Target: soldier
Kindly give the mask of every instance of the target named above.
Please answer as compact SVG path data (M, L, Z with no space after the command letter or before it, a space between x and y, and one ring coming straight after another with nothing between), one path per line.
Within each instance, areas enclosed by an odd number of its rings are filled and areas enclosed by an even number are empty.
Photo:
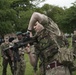
M25 49L22 47L18 49L19 51L19 56L20 60L17 64L17 70L16 75L24 75L25 73L25 65L26 67L25 62L24 55ZM17 32L16 34L18 39L18 43L19 42L23 40L22 32Z
M76 58L76 30L74 30L74 34L72 38L72 46L74 50L74 54Z
M12 75L14 73L12 68L12 64L13 58L12 50L8 49L10 50L4 51L5 48L9 47L9 43L10 45L9 41L9 37L6 37L4 38L5 40L4 44L3 42L1 46L1 51L3 59L2 65L3 65L2 75L7 75L7 66L9 62L9 66L10 64Z
M40 67L43 73L41 74L44 75L70 75L70 73L68 67L63 65L57 58L58 58L58 45L56 44L59 44L60 48L62 48L66 46L63 40L61 41L60 39L61 43L60 45L59 42L56 40L60 40L58 39L59 37L63 38L63 37L60 30L55 22L50 18L43 14L37 13L39 12L34 12L31 17L28 28L28 30L30 33L31 34L32 34L32 30L34 29L36 33L34 37L36 36L38 41L36 42L38 43L34 43L36 55L34 58L33 56L29 48L30 47L26 47L27 52L30 58L31 64L35 67L36 67L38 59L40 59Z
M76 65L75 61L76 57L76 28L73 33L72 40L72 44L74 57L74 63L72 64L74 64L72 68L72 71L76 71Z
M13 57L12 61L12 65L13 75L16 75L17 67L16 54L15 50L11 49L12 51ZM9 47L10 47L14 46L14 42L13 42L15 38L14 37L10 37L9 40Z

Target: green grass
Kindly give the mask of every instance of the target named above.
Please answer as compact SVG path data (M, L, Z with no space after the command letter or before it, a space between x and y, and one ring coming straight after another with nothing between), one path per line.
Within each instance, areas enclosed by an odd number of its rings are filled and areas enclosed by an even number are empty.
M70 46L69 46L71 49L72 45L72 38L68 38L68 39ZM76 71L73 71L73 75L76 75ZM76 61L73 62L76 64Z
M26 66L25 75L33 75L34 74L33 67L30 65L28 56L29 55L25 54ZM0 69L0 75L2 75L2 58L0 56L0 66L1 64ZM7 71L7 75L12 75L11 72L9 65L8 66Z
M25 54L26 66L25 75L33 75L34 73L33 67L31 65L27 54Z

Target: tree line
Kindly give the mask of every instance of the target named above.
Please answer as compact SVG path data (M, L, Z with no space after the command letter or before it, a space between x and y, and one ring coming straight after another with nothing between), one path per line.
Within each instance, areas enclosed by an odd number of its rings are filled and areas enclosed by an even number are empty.
M0 0L0 35L6 35L4 34L20 31L25 32L27 29L28 24L31 16L33 12L37 11L38 12L45 14L49 17L53 19L58 25L61 30L65 33L68 32L66 33L71 33L75 30L73 29L76 29L76 24L75 26L76 22L76 2L72 3L72 6L68 8L64 7L64 8L57 6L46 4L41 7L38 7L37 5L42 2L46 0L35 0L37 1L33 0Z

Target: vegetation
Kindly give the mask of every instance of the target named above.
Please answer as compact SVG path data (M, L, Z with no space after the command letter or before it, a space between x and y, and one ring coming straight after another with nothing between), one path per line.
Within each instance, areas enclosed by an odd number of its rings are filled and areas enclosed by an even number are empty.
M37 11L41 13L45 14L53 19L59 26L62 31L66 33L72 33L73 31L76 27L75 23L76 25L76 2L74 2L70 8L65 8L67 7L62 8L57 6L46 4L41 7L37 7L37 5L41 2L46 1L44 0L35 0L37 1L33 0L0 0L0 35L5 35L5 34L14 32L19 31L25 32L27 29L27 25L28 27L29 20L31 16L34 11Z
M33 75L34 71L33 72L33 67L30 65L28 56L26 55L28 54L25 54L26 66L25 75ZM3 70L2 63L2 57L0 60L0 75L2 75L2 68ZM8 64L7 71L7 75L12 75L11 70Z
M36 5L41 2L45 0L35 0L37 1L33 0L0 0L0 35L4 35L8 33L11 33L17 31L26 31L27 26L31 15L33 11L32 9L36 8ZM37 4L34 4L35 3Z

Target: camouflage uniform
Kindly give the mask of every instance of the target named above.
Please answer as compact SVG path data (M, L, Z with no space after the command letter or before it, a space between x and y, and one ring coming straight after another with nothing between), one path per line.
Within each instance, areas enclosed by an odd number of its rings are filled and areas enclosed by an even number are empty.
M74 50L74 54L76 55L76 35L73 35L72 40L72 46Z
M42 75L70 75L69 69L61 63L59 61L57 58L58 52L58 47L57 42L59 44L61 48L64 47L65 47L65 45L64 40L63 40L60 41L59 39L60 43L58 41L58 37L61 37L62 35L62 40L63 38L63 37L59 28L58 29L58 25L50 18L43 14L41 14L36 12L35 11L31 17L28 28L28 31L30 31L34 28L33 27L36 23L37 22L38 22L43 25L44 28L45 29L40 32L36 33L36 35L34 36L36 36L38 40L37 43L33 44L35 45L35 49L37 57L38 58L41 60L40 63L40 67L42 70Z
M75 61L76 57L76 31L75 33L72 37L72 44L73 50L74 60L72 70L75 71L76 71L76 65Z
M13 57L12 64L12 68L14 72L13 71L13 75L16 75L17 67L17 63L16 56L17 58L16 53L13 49L12 51ZM13 43L11 40L10 45L9 47L14 46L14 41Z
M37 57L40 58L41 62L40 67L41 68L43 73L41 74L44 75L70 75L70 73L68 67L65 66L57 60L57 57L58 47L55 41L59 42L58 43L60 42L57 41L59 36L60 38L62 36L62 38L64 37L61 35L61 32L58 27L57 24L52 21L53 20L47 17L48 20L47 21L46 20L44 24L44 22L40 23L45 27L45 29L38 33L36 33L36 34L38 38L37 37L38 41L38 44L35 43L35 48L37 49L35 49ZM62 41L58 40L62 43L58 45L60 45L60 47L64 47L65 45L65 44L64 40L60 40Z
M1 51L3 59L2 66L3 64L3 68L2 75L6 75L7 71L6 69L7 69L8 62L9 64L10 65L12 74L14 73L12 67L12 60L13 56L11 50L8 50L4 52L3 49L7 48L8 46L9 48L9 42L8 44L4 43L1 45ZM8 57L8 59L5 59L5 57Z
M25 73L25 65L26 67L25 63L24 54L24 51L25 53L24 48L20 48L18 49L19 51L20 60L21 61L17 62L17 70L16 75L24 75Z
M25 65L24 52L25 52L23 47L19 48L18 48L17 52L13 53L15 54L15 58L16 64L15 64L17 67L16 73L14 74L19 75L24 75L25 73ZM16 42L21 42L23 39L22 32L17 32L16 35L17 35L17 39L13 40L14 45Z

